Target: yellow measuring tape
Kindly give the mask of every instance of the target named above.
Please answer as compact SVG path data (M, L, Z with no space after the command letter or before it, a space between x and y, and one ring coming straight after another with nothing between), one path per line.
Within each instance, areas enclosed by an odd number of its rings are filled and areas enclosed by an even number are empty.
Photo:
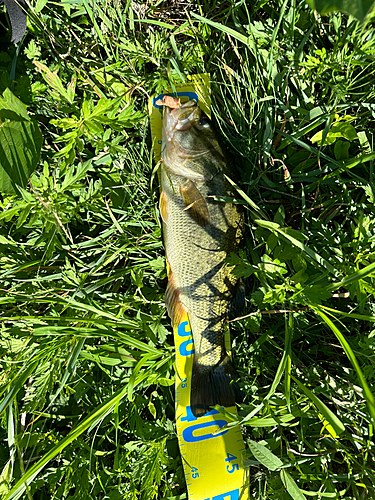
M177 373L175 385L176 403L176 423L179 445L184 468L189 500L236 500L248 498L246 483L246 472L242 465L242 458L245 447L240 427L233 427L220 431L229 421L224 415L215 409L203 416L198 418L194 416L190 408L191 379L194 350L193 338L188 319L187 314L174 332L176 356L176 367ZM226 335L226 347L229 352L229 331ZM231 412L236 412L236 407L226 409Z
M190 408L190 401L192 368L194 352L194 344L188 317L186 314L180 323L174 330L174 335L176 355L176 369L177 373L175 385L176 403L176 424L178 439L185 475L189 500L245 500L249 499L247 473L243 466L243 453L245 449L242 434L239 426L224 428L230 421L224 414L214 409L200 418L194 416ZM210 100L210 86L208 74L190 76L186 84L177 86L174 90L181 101L195 99L207 116L211 117ZM155 160L159 160L161 156L162 105L158 104L165 94L151 96L149 103L149 111L151 122L151 128ZM230 351L229 329L225 334L226 350ZM236 407L225 409L232 413L236 413ZM172 89L168 89L166 93L170 93Z

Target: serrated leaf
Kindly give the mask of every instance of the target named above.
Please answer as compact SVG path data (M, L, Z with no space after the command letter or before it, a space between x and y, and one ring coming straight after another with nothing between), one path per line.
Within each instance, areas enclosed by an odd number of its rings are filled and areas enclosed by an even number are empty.
M79 120L75 118L65 118L61 119L53 119L49 122L55 126L65 130L68 129L75 128L79 126Z
M5 494L9 492L9 487L12 477L12 473L13 469L12 460L9 460L5 465L2 470L0 474L0 498L4 498Z
M328 270L331 274L336 275L337 273L336 269L326 260L314 251L297 239L295 236L295 231L288 228L280 228L278 224L268 221L264 220L254 219L254 222L261 227L268 229L273 232L279 235L283 240L291 243L297 247L302 250L303 254L306 254ZM302 236L302 233L296 232L301 236ZM292 237L290 233L294 234Z
M108 99L102 98L100 99L95 107L90 114L90 118L96 117L102 115L103 115L115 109L119 106L122 99L122 97L115 99ZM126 112L129 108L125 108L125 110L117 117L121 119L121 115Z
M229 266L235 266L231 269L231 273L237 278L241 278L242 277L246 278L253 274L257 269L249 263L244 252L239 252L239 255L235 254L236 253L231 252L229 256L226 258L226 262L227 262Z
M56 71L58 70L52 71L44 64L38 61L34 60L33 63L41 73L44 79L49 85L53 89L62 97L67 100L71 105L73 101L71 92L68 93L64 87Z
M68 85L66 91L67 91L67 95L69 99L70 103L74 101L75 93L77 78L75 75L73 75L71 81Z
M283 462L267 448L263 445L252 440L248 440L248 444L251 452L256 459L269 470L274 471L278 469L283 466Z

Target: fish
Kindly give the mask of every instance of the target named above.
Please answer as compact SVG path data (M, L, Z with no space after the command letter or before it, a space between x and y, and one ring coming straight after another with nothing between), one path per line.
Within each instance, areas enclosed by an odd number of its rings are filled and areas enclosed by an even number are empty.
M194 342L194 356L192 370L190 402L192 413L197 417L203 416L216 405L230 407L242 402L243 397L237 381L238 376L225 347L225 332L228 327L228 313L232 304L244 302L243 289L231 272L232 267L225 261L230 252L237 252L243 236L243 213L239 205L219 200L215 197L233 197L232 187L226 177L233 175L210 121L194 100L183 103L172 101L170 95L168 100L163 100L162 153L160 180L161 191L159 206L162 222L168 273L168 282L165 295L166 308L173 327L178 326L186 313L188 315Z

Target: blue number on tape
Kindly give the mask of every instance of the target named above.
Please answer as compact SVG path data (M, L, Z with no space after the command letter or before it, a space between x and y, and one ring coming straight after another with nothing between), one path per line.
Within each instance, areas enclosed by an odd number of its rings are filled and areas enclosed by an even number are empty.
M185 442L196 442L214 438L221 436L228 432L228 429L218 433L207 433L202 435L196 436L193 433L196 431L209 427L217 426L220 428L226 425L228 421L222 420L215 420L215 421L199 423L191 426L183 430L182 434L182 438L183 438Z
M154 107L159 109L163 107L164 106L156 104L157 101L162 99L165 95L170 95L174 96L175 95L178 97L188 97L188 100L195 100L198 104L199 100L198 95L194 92L190 92L186 91L184 92L178 92L174 94L165 93L161 94L158 96L153 98L153 105Z
M189 351L188 349L189 345L193 347L193 340L194 339L190 338L189 339L181 343L179 347L179 352L181 356L189 356L193 354L194 354L194 349L192 348L191 347ZM184 337L189 336L191 337L191 330L186 331L186 327L189 323L186 321L184 322L183 322L178 326L177 333L180 337Z
M181 356L189 356L195 353L194 348L190 348L190 350L188 350L188 346L192 345L191 346L193 347L193 339L188 339L180 344L179 348L179 352Z
M229 453L227 453L227 459L226 457L225 462L231 462L233 460L237 460L237 457Z
M186 330L186 326L188 326L188 321L185 321L179 324L177 331L178 335L182 337L190 336L191 334L191 330Z
M228 473L232 474L233 472L238 471L239 471L239 464L235 463L236 464L231 464L231 466L228 465L226 468Z
M237 489L229 492L228 492L212 497L212 499L208 498L204 500L239 500L239 489ZM229 498L229 499L227 498L228 496Z

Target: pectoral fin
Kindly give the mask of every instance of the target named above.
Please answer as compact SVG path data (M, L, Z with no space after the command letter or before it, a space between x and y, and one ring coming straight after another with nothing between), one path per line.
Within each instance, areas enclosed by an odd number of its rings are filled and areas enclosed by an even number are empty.
M206 201L202 196L199 190L193 181L187 179L180 188L180 193L190 216L195 222L201 226L205 226L209 223L210 219L208 208Z

